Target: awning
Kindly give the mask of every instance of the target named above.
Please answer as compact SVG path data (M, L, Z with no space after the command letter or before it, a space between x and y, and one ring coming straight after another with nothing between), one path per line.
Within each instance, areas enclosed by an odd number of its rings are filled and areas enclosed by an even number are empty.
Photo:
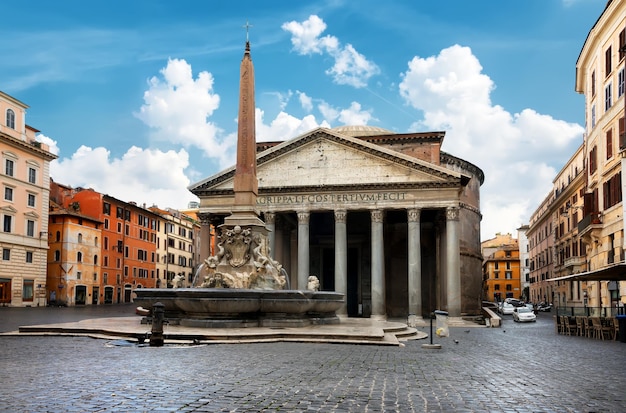
M626 281L626 263L619 263L597 270L584 272L556 278L549 279L546 281Z

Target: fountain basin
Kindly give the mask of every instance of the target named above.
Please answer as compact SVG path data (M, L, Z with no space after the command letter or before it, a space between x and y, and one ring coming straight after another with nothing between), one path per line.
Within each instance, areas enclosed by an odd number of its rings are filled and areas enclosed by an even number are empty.
M335 324L339 322L336 312L344 304L344 294L335 292L321 291L236 289L218 288L193 288L159 289L144 288L135 290L136 297L133 302L146 309L152 309L157 302L164 304L165 318L172 324L178 324L190 327L227 328L234 327L299 327L315 324Z

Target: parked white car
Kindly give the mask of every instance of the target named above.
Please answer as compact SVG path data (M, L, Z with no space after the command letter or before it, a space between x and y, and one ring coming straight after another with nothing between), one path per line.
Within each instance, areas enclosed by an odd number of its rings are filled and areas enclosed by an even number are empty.
M516 308L513 304L506 302L502 302L499 308L499 312L504 315L509 315L514 313L514 309Z
M536 316L533 311L528 308L525 306L521 307L518 307L514 308L513 315L513 320L517 322L535 322L536 320Z

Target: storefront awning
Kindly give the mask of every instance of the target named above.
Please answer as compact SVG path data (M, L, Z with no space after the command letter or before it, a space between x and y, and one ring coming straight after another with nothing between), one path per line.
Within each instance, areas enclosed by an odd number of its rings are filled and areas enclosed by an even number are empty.
M619 263L597 270L584 272L556 278L549 279L548 281L626 281L626 263Z

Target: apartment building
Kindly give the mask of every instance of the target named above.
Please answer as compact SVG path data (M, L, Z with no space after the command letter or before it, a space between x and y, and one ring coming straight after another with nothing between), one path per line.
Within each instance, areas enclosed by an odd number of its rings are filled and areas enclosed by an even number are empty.
M551 191L544 199L540 205L531 215L530 220L526 234L528 239L530 266L529 270L530 284L530 301L534 303L547 302L553 302L554 286L550 279L554 278L554 236L553 232L554 228L553 205L554 195Z
M2 255L0 262L0 305L13 306L47 306L46 275L46 267L48 244L49 165L57 156L51 153L48 146L36 140L38 130L26 124L26 111L29 106L0 91L0 153L1 157L0 182L2 194L0 198L0 219L2 223L2 230L0 234L0 248Z
M586 179L584 145L581 144L557 175L553 182L554 199L551 208L552 220L554 224L554 267L553 277L558 278L582 273L587 270L587 244L579 234L578 227L583 220L584 198L586 190ZM553 281L552 290L554 294L554 299L550 301L555 305L564 307L571 306L579 307L584 306L583 295L583 285L578 281Z
M193 283L198 264L198 248L200 225L189 215L175 209L160 209L156 207L150 207L149 210L158 215L164 220L163 225L158 234L157 249L157 287L167 288L176 287L190 287Z
M47 282L48 298L51 305L67 306L91 304L98 304L100 300L101 262L102 222L79 212L76 204L70 204L68 208L64 208L56 202L59 189L64 187L54 184L51 193L49 218L50 222L49 227L50 235L49 240Z
M518 235L518 244L520 264L520 279L522 291L522 296L525 301L530 301L530 262L529 255L530 249L527 235L528 225L523 225L517 229Z
M576 63L576 75L575 90L585 96L586 133L583 151L587 161L582 216L577 228L578 235L586 246L586 275L570 279L588 281L581 287L585 305L596 308L611 308L624 303L626 299L626 283L622 281L626 268L624 261L624 205L622 201L622 178L624 166L624 150L626 146L624 109L626 104L626 2L613 0L608 1L604 11L589 32Z
M507 298L523 298L523 293L521 285L520 270L521 267L518 243L517 239L513 238L511 234L502 234L498 233L494 238L481 242L481 249L483 256L483 298L486 300L499 302Z
M134 288L153 288L157 286L156 257L157 234L164 221L160 216L132 202L125 202L90 189L62 187L52 183L55 192L61 187L60 194L56 199L60 206L82 216L91 218L95 223L100 223L101 238L98 262L100 267L98 296L91 299L91 304L132 302ZM66 244L69 249L73 246Z

